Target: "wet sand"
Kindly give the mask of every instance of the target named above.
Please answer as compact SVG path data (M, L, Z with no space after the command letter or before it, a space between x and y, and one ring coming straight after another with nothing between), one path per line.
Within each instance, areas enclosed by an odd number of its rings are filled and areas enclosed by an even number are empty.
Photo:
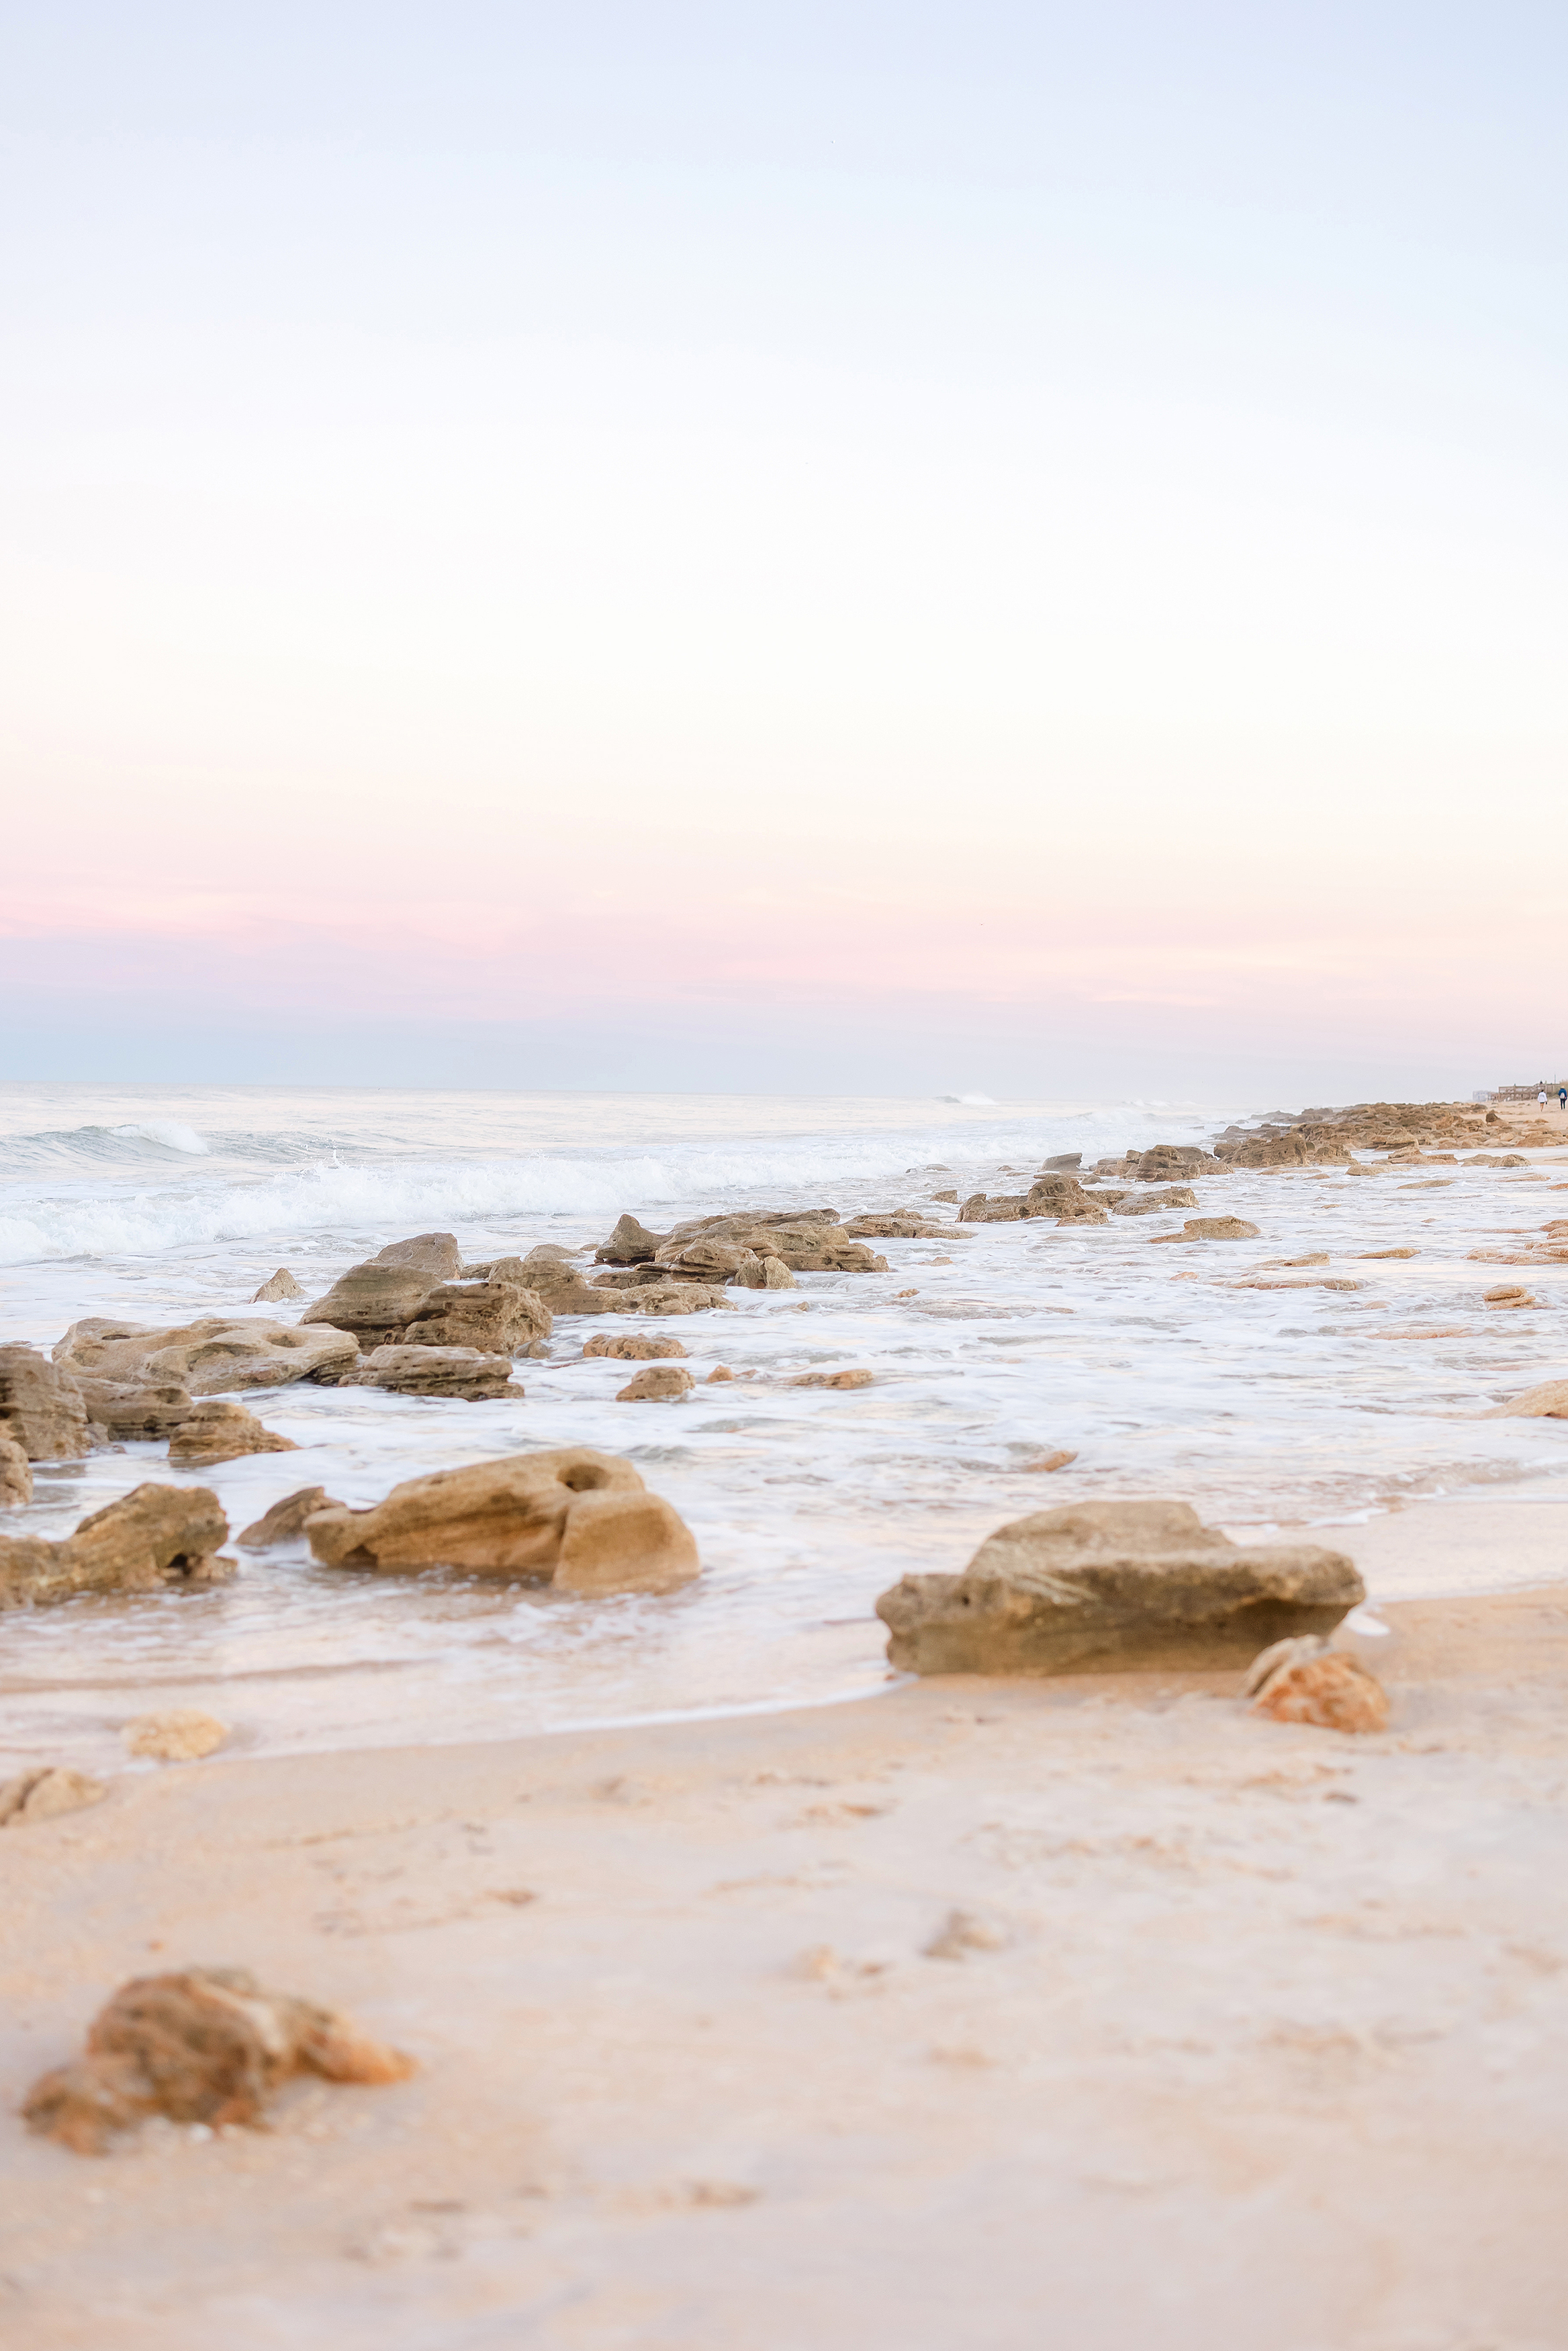
M881 2351L881 2347L1187 2351L1266 2342L1290 2351L1551 2351L1568 2341L1568 1587L1504 1596L1395 1604L1379 1659L1396 1701L1389 1732L1361 1740L1251 1719L1230 1675L905 1684L882 1699L781 1714L468 1746L212 1762L123 1776L96 1810L1 1837L0 2335L16 2346L452 2351L528 2345L547 2351ZM228 1962L343 2006L419 2056L420 2077L392 2090L293 2086L270 2133L198 2137L160 2124L99 2162L27 2138L13 2111L29 2080L77 2047L90 2013L126 1976L190 1961ZM929 1956L955 1910L971 1921Z

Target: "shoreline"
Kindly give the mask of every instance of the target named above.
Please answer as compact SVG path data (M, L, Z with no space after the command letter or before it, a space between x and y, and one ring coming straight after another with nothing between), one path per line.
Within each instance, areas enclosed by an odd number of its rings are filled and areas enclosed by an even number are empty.
M2 1837L0 2081L7 2111L130 1974L220 1961L345 2008L421 2061L413 2082L376 2092L295 2084L270 2131L202 2140L159 2124L97 2163L0 2126L7 2337L32 2351L340 2345L344 2351L458 2351L524 2341L555 2351L902 2344L1025 2351L1047 2320L1092 2351L1192 2351L1267 2328L1296 2351L1399 2351L1499 2335L1557 2351L1568 2038L1559 1984L1568 1962L1568 1593L1555 1585L1501 1597L1390 1604L1381 1667L1396 1708L1387 1733L1356 1740L1251 1718L1231 1672L909 1682L871 1701L504 1741L229 1760L125 1775L94 1809ZM970 1921L950 1956L928 1956L958 1912Z

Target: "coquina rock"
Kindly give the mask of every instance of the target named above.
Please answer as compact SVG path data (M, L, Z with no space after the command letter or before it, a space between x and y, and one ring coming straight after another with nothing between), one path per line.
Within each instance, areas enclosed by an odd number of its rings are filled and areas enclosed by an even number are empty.
M653 1264L675 1278L691 1278L712 1284L725 1284L736 1276L746 1259L758 1253L733 1241L701 1236L691 1241L672 1241L660 1246Z
M298 1298L305 1294L303 1288L286 1268L279 1268L254 1294L252 1303L275 1302Z
M1223 1240L1261 1238L1260 1228L1247 1220L1235 1217L1186 1218L1183 1228L1184 1237L1193 1240Z
M1222 1174L1228 1172L1228 1164L1208 1150L1199 1146L1159 1144L1142 1151L1129 1149L1125 1155L1126 1171L1141 1182L1164 1183L1198 1174Z
M493 1575L551 1582L560 1591L585 1593L671 1590L700 1573L696 1544L670 1504L648 1492L631 1463L586 1447L509 1457L408 1481L370 1510L327 1510L309 1518L306 1530L314 1555L326 1566L401 1572L444 1565Z
M552 1316L623 1311L622 1292L615 1287L595 1287L579 1269L565 1259L539 1249L530 1252L526 1259L504 1261L509 1279L514 1266L522 1284L534 1293ZM499 1262L491 1278L503 1270Z
M484 1401L503 1397L519 1401L525 1391L513 1377L513 1360L509 1354L487 1353L473 1347L402 1344L380 1346L362 1361L360 1369L341 1383L410 1395L441 1396L468 1401Z
M169 1458L171 1467L204 1468L252 1455L298 1449L295 1442L273 1432L244 1406L225 1400L205 1399L192 1405L188 1416L176 1426L170 1437Z
M429 1272L435 1280L449 1280L458 1276L462 1266L462 1254L454 1236L447 1233L427 1233L389 1245L368 1262L383 1267Z
M961 1575L911 1574L879 1597L877 1612L890 1627L889 1658L894 1666L921 1673L1049 1674L1145 1667L1199 1669L1250 1661L1262 1647L1290 1635L1327 1631L1366 1596L1362 1580L1347 1555L1317 1545L1237 1546L1180 1502L1079 1503L1034 1514L1002 1527L983 1543Z
M1562 1417L1568 1420L1568 1379L1557 1379L1537 1384L1502 1405L1481 1416Z
M1346 1733L1375 1733L1386 1729L1389 1711L1387 1695L1374 1675L1356 1657L1330 1648L1321 1636L1307 1635L1276 1643L1254 1660L1244 1682L1244 1693L1253 1699L1253 1711L1282 1723L1306 1724Z
M732 1279L732 1287L772 1290L794 1289L798 1287L795 1277L782 1259L773 1255L760 1255L753 1251L743 1253L741 1264Z
M1197 1207L1197 1194L1189 1186L1168 1186L1146 1192L1126 1195L1114 1207L1112 1213L1124 1217L1137 1217L1165 1209Z
M263 2126L268 2098L290 2076L308 2072L339 2083L384 2085L405 2079L417 2069L409 2056L370 2038L343 2014L289 1995L269 1991L244 1970L212 1968L133 1980L119 1989L89 2028L84 2058L44 2074L28 2092L21 2109L30 2129L84 2155L102 2155L119 2134L156 2114L182 2126Z
M609 1238L596 1251L596 1261L602 1264L628 1266L651 1261L669 1236L649 1231L635 1217L628 1214L621 1217Z
M109 1792L104 1783L70 1767L46 1766L33 1769L0 1785L0 1828L22 1827L102 1802Z
M233 1575L234 1562L216 1556L230 1530L216 1496L210 1489L144 1484L81 1521L72 1535L59 1541L33 1537L0 1538L0 1608L24 1604L50 1604L87 1592L140 1593L211 1585Z
M358 1347L365 1353L383 1343L400 1342L405 1327L443 1278L422 1267L384 1266L371 1259L348 1270L324 1296L304 1311L300 1327L319 1325L353 1334Z
M347 1506L327 1495L323 1487L315 1486L295 1491L272 1506L259 1520L247 1526L235 1540L239 1548L251 1551L263 1551L302 1537L306 1519L323 1509L342 1510Z
M671 1364L652 1364L637 1372L626 1386L617 1393L616 1401L674 1401L691 1392L695 1384L692 1375L683 1365Z
M871 1212L857 1217L842 1225L840 1228L847 1238L867 1240L881 1238L928 1238L944 1235L948 1228L937 1221L928 1219L917 1210L909 1209L888 1212Z
M173 1381L145 1384L100 1379L84 1374L77 1383L92 1426L102 1429L108 1437L120 1442L166 1438L192 1414L193 1400L190 1391Z
M484 1281L471 1283L444 1282L432 1290L404 1327L403 1345L472 1349L491 1354L511 1355L526 1352L544 1355L552 1327L552 1314L538 1292L512 1280L493 1274Z
M0 1425L0 1509L19 1507L32 1501L34 1489L31 1468L23 1446Z
M85 1457L91 1449L88 1416L76 1379L69 1369L50 1362L34 1348L19 1343L0 1346L0 1428L20 1446L28 1461L74 1459Z
M671 1335L658 1335L639 1332L613 1335L598 1334L585 1343L583 1353L585 1358L608 1358L642 1361L686 1357L688 1351L681 1342Z
M72 1324L54 1352L54 1362L67 1372L136 1386L179 1384L194 1396L286 1384L320 1375L353 1363L358 1349L354 1337L337 1327L295 1328L265 1318L208 1318L178 1327L142 1326L108 1318L89 1318Z

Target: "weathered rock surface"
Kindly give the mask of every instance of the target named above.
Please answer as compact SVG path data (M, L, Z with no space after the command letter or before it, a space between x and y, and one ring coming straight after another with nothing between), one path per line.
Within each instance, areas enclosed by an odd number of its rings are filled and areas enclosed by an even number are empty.
M1532 1307L1539 1302L1524 1286L1510 1284L1495 1285L1483 1293L1483 1302L1489 1309L1516 1309Z
M301 1317L302 1334L307 1326L321 1325L340 1332L352 1332L358 1349L368 1353L379 1344L400 1342L405 1326L445 1276L425 1268L381 1265L371 1259L349 1269Z
M144 1326L106 1318L88 1318L72 1324L54 1352L55 1363L67 1372L130 1385L180 1384L193 1396L291 1384L352 1364L357 1351L353 1337L340 1327L296 1328L263 1318L209 1318L180 1326Z
M1568 1419L1568 1379L1558 1379L1537 1384L1505 1404L1482 1416L1561 1417Z
M1183 1229L1185 1237L1193 1240L1226 1240L1261 1238L1261 1229L1247 1220L1237 1217L1212 1217L1185 1219Z
M34 1489L31 1468L22 1444L0 1425L0 1508L19 1507L32 1501Z
M867 1240L882 1238L924 1238L938 1237L945 1233L947 1227L911 1209L888 1212L867 1212L846 1222L839 1228L847 1238Z
M552 1313L537 1292L512 1279L509 1271L475 1283L443 1283L433 1289L405 1325L403 1345L476 1349L488 1353L510 1355L529 1351L543 1354L552 1329Z
M405 2053L370 2039L344 2015L292 1996L265 1991L246 1970L202 1969L132 1980L120 1988L89 2028L84 2058L43 2075L28 2091L22 2111L30 2129L85 2155L105 2154L114 2137L156 2114L185 2126L261 2126L268 2099L283 2082L299 2073L314 2073L334 2082L382 2085L404 2080L417 2069Z
M1168 1186L1142 1193L1127 1194L1114 1206L1112 1213L1123 1217L1137 1217L1163 1210L1197 1206L1197 1194L1189 1186Z
M426 1233L388 1246L368 1262L377 1266L429 1272L435 1280L449 1280L458 1276L462 1266L462 1254L454 1236L444 1233Z
M651 1232L628 1213L619 1218L611 1235L595 1252L596 1261L601 1264L628 1266L652 1261L658 1250L670 1237Z
M831 1373L809 1373L791 1376L784 1384L789 1386L836 1390L847 1390L866 1387L872 1384L874 1375L868 1369L855 1368Z
M1387 1728L1389 1708L1386 1694L1373 1674L1353 1656L1329 1648L1320 1636L1308 1635L1275 1643L1254 1660L1244 1685L1245 1693L1254 1698L1252 1711L1280 1722L1307 1724L1346 1733L1376 1733Z
M594 1293L600 1299L612 1301L611 1310L645 1315L684 1315L711 1309L732 1309L733 1302L724 1295L723 1289L684 1280L673 1280L623 1291L604 1291Z
M268 1430L256 1416L239 1405L215 1398L192 1404L187 1417L176 1426L170 1437L169 1456L171 1467L190 1468L209 1467L246 1456L298 1449L295 1442Z
M193 1412L193 1399L189 1390L174 1382L161 1382L149 1384L107 1380L82 1374L77 1381L91 1426L101 1428L108 1437L120 1442L167 1438Z
M342 1510L347 1506L327 1495L323 1487L316 1486L299 1489L278 1501L235 1539L239 1548L250 1551L263 1551L302 1537L306 1519L320 1509Z
M617 1393L616 1401L674 1400L691 1392L695 1384L692 1374L682 1366L660 1364L649 1365L635 1374L626 1386Z
M325 1565L398 1572L442 1565L497 1575L550 1581L561 1589L587 1591L662 1591L689 1581L700 1572L696 1548L689 1531L668 1503L649 1492L630 1462L587 1448L567 1448L505 1458L405 1482L373 1509L323 1510L307 1520L306 1532L314 1555Z
M909 1574L878 1599L877 1613L890 1627L889 1659L897 1667L926 1674L965 1672L1044 1674L1134 1667L1200 1668L1249 1660L1266 1644L1293 1634L1328 1630L1366 1596L1361 1579L1346 1555L1316 1545L1237 1546L1180 1502L1146 1501L1074 1504L1012 1521L986 1540L961 1575Z
M363 1360L360 1369L342 1383L410 1395L438 1396L471 1401L523 1398L524 1388L513 1378L513 1360L510 1354L485 1353L476 1347L408 1344L382 1344Z
M599 1334L586 1342L583 1350L585 1358L607 1358L639 1361L682 1358L689 1353L683 1343L672 1336L639 1333L613 1335Z
M286 1268L280 1268L254 1294L251 1303L275 1302L305 1296L305 1290Z
M234 1573L234 1562L215 1556L230 1530L216 1496L210 1489L144 1484L82 1520L72 1535L60 1541L31 1537L0 1538L0 1606L53 1604L86 1592L141 1592L200 1587L223 1581Z
M0 1785L0 1827L24 1826L97 1803L108 1794L106 1784L71 1767L35 1767Z
M1158 1144L1141 1150L1129 1149L1125 1155L1126 1171L1142 1183L1166 1183L1199 1173L1221 1174L1228 1172L1226 1162L1200 1146Z
M728 1283L739 1271L743 1262L758 1252L733 1241L709 1236L701 1236L690 1241L672 1240L660 1246L653 1265L676 1278L690 1278L713 1284Z
M1042 1164L1042 1173L1059 1172L1075 1172L1081 1168L1083 1156L1082 1151L1056 1155L1047 1157Z
M25 1343L0 1345L0 1428L19 1444L29 1461L81 1458L90 1451L88 1415L72 1371L55 1363Z
M787 1290L798 1287L794 1275L781 1258L747 1251L733 1279L733 1286L768 1290Z

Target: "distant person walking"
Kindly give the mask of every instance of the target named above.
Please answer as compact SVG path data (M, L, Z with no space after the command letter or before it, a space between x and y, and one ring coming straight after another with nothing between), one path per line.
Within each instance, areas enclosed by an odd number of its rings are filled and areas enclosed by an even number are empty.
M1568 1084L1559 1086L1558 1093L1560 1111L1568 1113Z
M1538 1107L1542 1110L1547 1107L1548 1098L1543 1083L1538 1092Z

